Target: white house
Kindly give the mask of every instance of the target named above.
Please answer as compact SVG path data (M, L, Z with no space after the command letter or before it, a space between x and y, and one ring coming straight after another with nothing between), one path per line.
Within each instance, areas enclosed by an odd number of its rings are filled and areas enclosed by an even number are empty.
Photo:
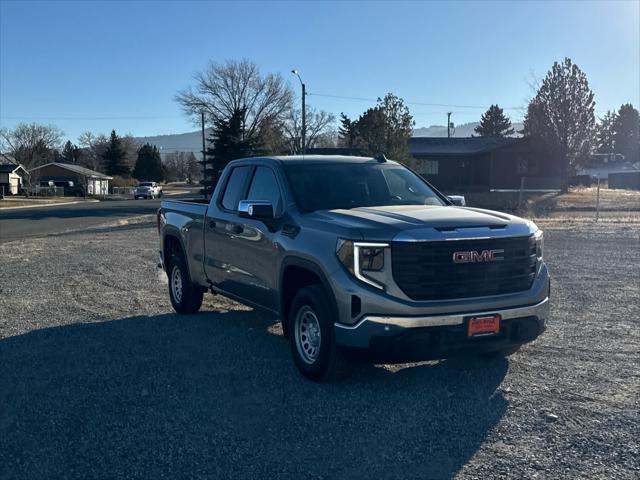
M28 171L23 166L19 164L11 157L4 154L0 154L0 195L7 194L15 195L19 194L27 182L29 175Z

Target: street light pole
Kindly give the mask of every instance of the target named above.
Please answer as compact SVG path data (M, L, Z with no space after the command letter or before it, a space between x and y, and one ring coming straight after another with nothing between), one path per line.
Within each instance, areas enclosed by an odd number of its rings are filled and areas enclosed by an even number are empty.
M306 104L305 106L306 89L305 85L300 76L297 70L293 69L292 72L295 76L296 75L300 82L302 90L302 129L301 133L302 141L302 153L304 156L306 149Z

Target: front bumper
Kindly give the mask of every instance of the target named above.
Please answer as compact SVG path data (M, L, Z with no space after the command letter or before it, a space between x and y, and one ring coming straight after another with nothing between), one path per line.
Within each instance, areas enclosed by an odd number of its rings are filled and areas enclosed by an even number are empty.
M518 345L532 341L545 330L549 311L549 296L533 305L519 307L440 315L416 316L388 316L370 315L364 317L354 325L335 324L336 341L342 347L353 349L365 349L378 358L385 360L421 360L433 358L442 358L456 354L474 352L487 352ZM469 318L496 314L501 316L500 332L492 337L468 338L466 334Z

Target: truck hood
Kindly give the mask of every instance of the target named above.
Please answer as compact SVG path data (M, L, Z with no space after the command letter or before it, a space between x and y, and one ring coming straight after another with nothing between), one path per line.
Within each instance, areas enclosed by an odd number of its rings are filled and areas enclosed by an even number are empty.
M312 214L314 219L347 229L357 229L364 239L389 240L393 239L398 233L422 230L453 231L457 229L484 228L500 230L513 223L526 224L525 220L507 214L491 211L466 207L446 206L430 206L410 205L403 206L365 207L348 209L317 211Z

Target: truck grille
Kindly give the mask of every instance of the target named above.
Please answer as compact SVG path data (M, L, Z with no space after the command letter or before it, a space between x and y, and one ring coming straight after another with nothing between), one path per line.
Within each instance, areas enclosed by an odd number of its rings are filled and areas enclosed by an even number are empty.
M531 236L526 237L424 242L392 242L392 268L394 280L406 295L413 300L441 300L504 294L528 290L531 286L535 276L537 263L535 239ZM453 258L455 252L476 252L480 254L486 250L504 250L503 260L493 261L480 261L464 263L454 263Z

